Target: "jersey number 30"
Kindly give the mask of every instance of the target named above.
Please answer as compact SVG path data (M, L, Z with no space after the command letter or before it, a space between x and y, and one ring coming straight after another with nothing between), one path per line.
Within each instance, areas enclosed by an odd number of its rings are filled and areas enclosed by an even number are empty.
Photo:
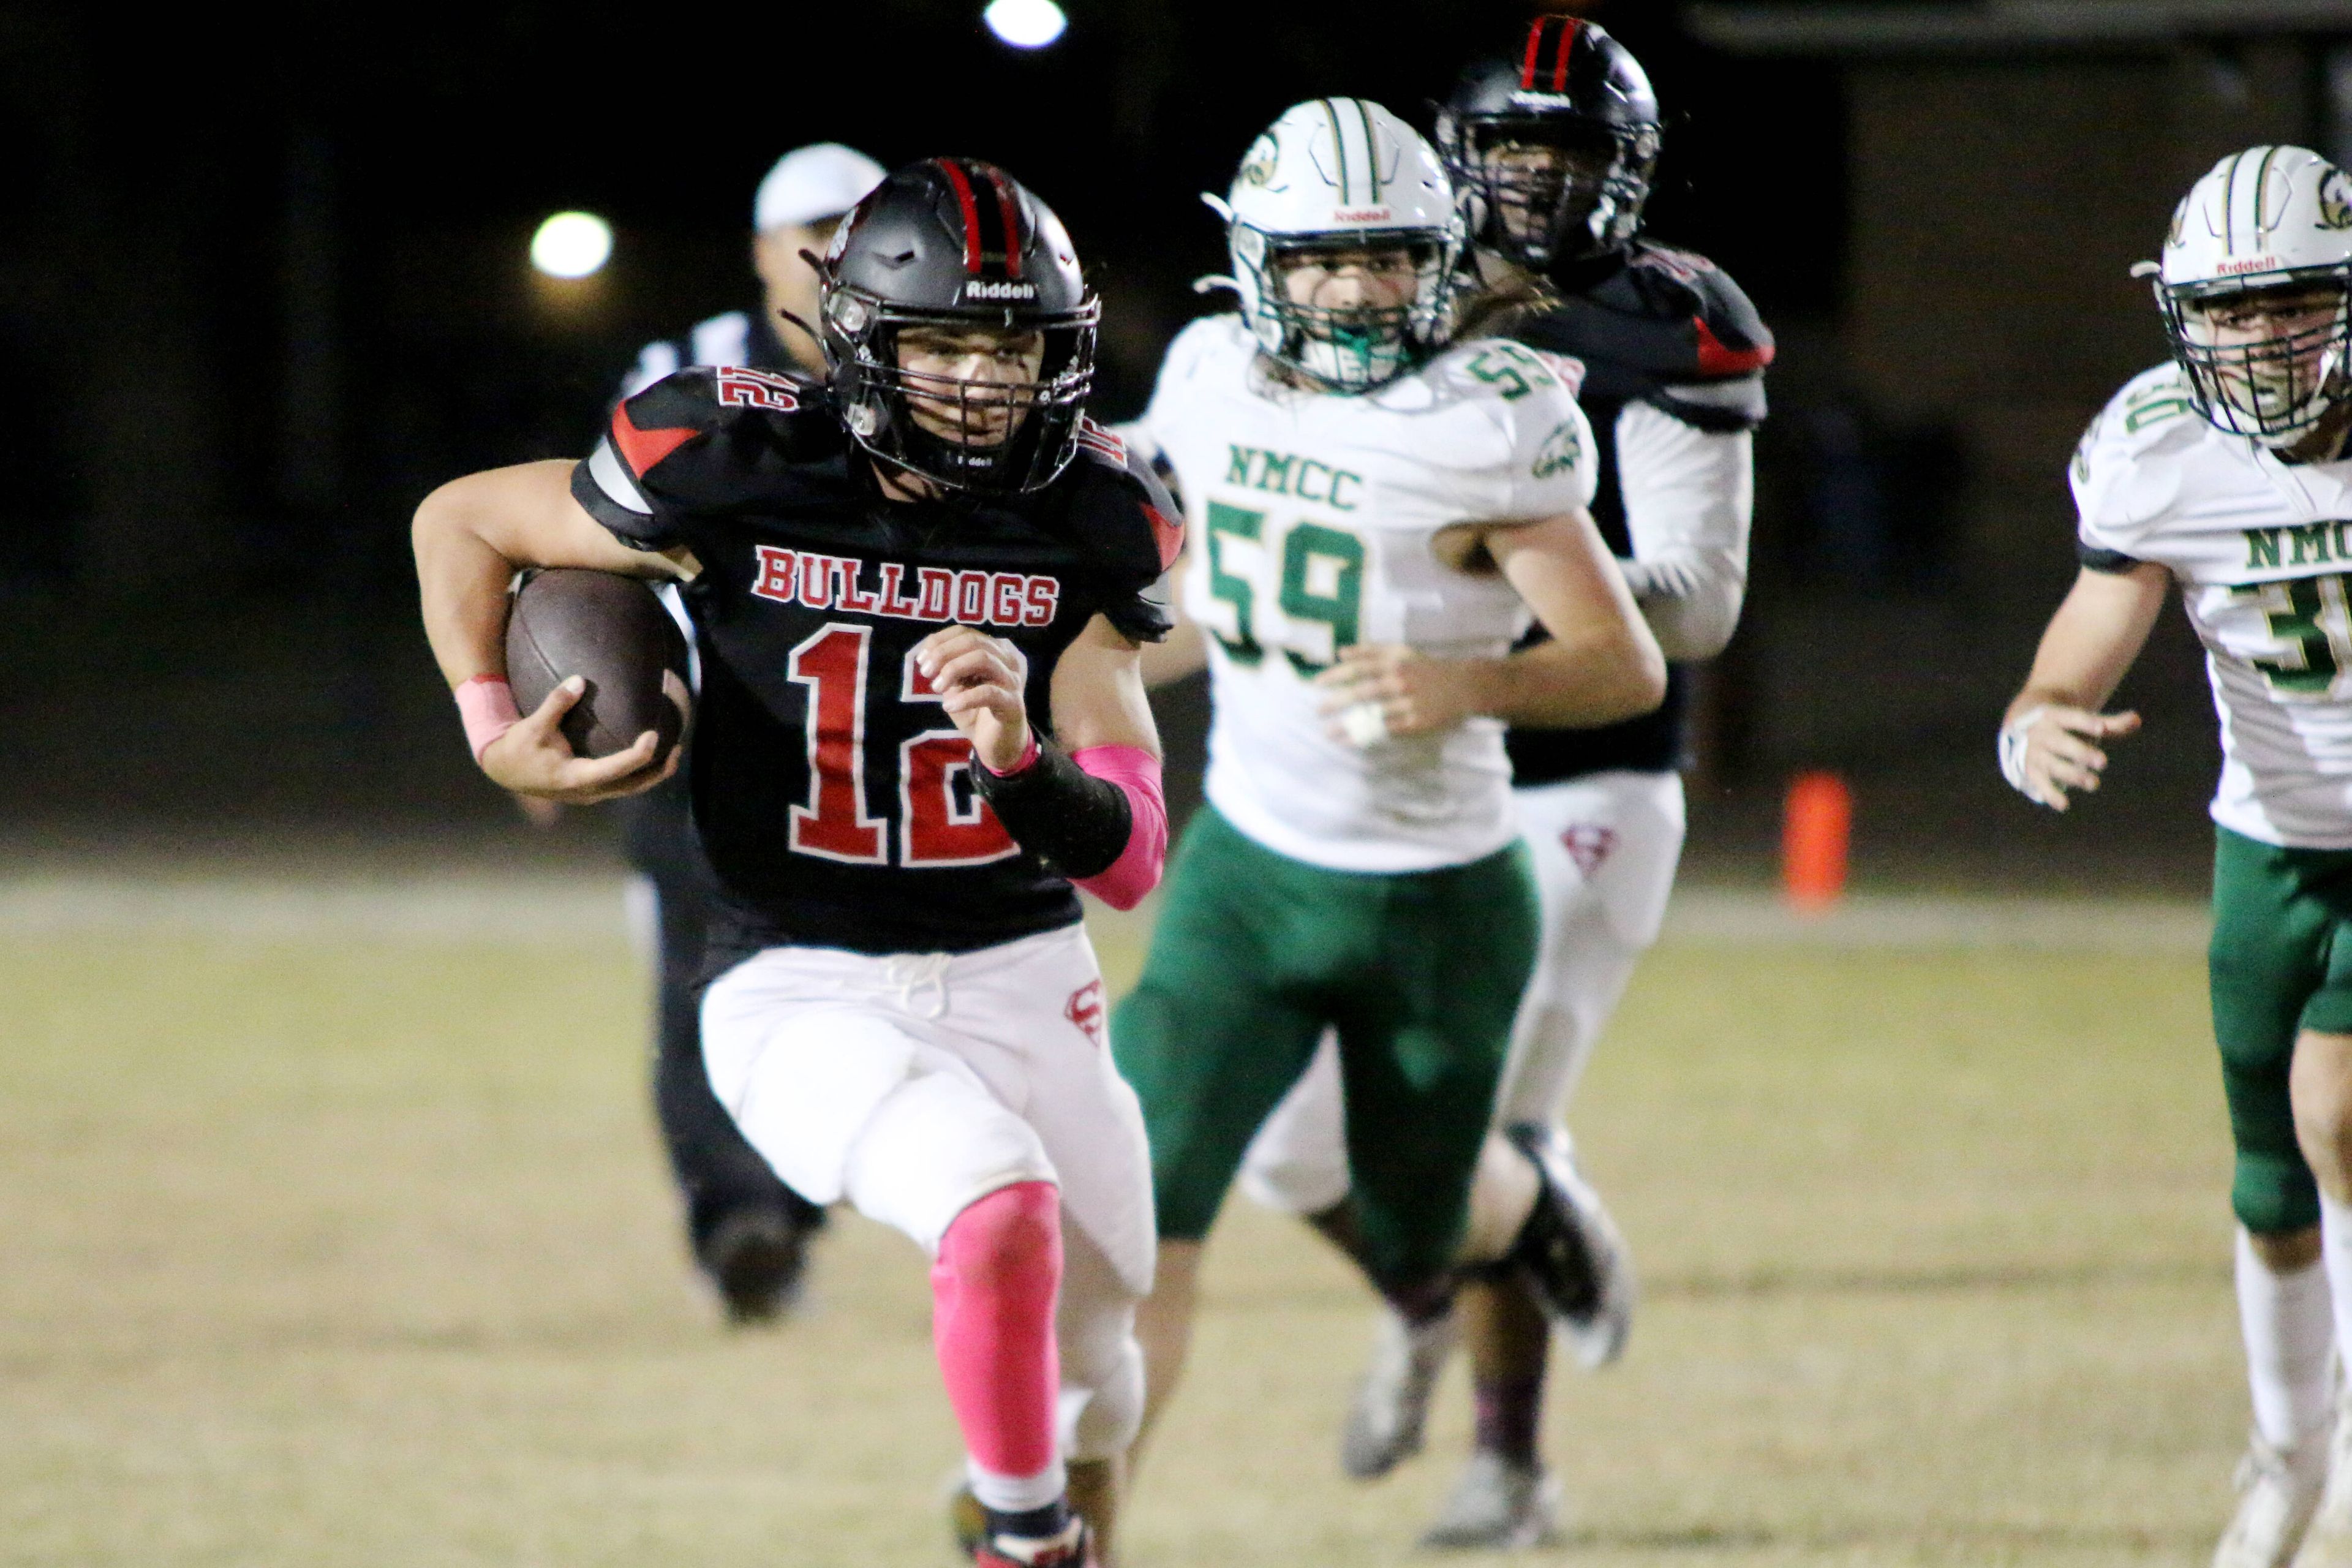
M866 718L872 627L838 622L827 624L793 649L788 667L790 679L805 687L810 799L790 807L789 845L796 852L853 864L889 864L888 824L870 813L866 772ZM925 730L898 747L898 864L910 868L952 868L982 864L1016 855L1019 847L968 782L974 761L969 742L952 726ZM940 703L941 696L920 672L909 649L901 671L900 701Z

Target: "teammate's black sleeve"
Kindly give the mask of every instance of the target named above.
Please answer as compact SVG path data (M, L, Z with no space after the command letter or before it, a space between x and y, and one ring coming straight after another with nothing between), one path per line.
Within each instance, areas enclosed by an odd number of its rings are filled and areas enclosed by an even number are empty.
M1089 421L1083 429L1067 525L1086 544L1100 612L1124 636L1138 643L1164 639L1173 622L1154 590L1182 548L1181 512L1141 455Z
M1753 429L1768 413L1762 376L1777 353L1772 334L1738 285L1706 258L1644 240L1596 276L1589 268L1552 279L1557 290L1502 316L1493 330L1535 347L1580 359L1589 372L1581 400L1613 406L1640 401L1703 431L1727 433Z
M1754 429L1769 412L1762 376L1776 354L1775 340L1750 300L1728 274L1708 264L1683 280L1689 296L1690 311L1685 330L1691 357L1673 374L1661 377L1643 400L1697 429L1718 432Z

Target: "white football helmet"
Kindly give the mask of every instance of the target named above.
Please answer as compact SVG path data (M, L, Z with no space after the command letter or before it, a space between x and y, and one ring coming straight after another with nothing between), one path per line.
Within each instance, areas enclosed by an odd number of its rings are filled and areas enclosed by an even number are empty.
M2224 158L2196 183L2176 209L2160 262L2141 262L2133 273L2151 279L2175 356L2186 375L2197 410L2217 427L2279 448L2292 445L2315 427L2352 389L2352 180L2326 158L2301 147L2259 145ZM2290 299L2307 301L2293 309L2277 308Z
M1228 200L1203 196L1227 221L1233 279L1244 319L1268 354L1329 391L1359 394L1381 384L1426 359L1449 336L1462 229L1452 184L1435 152L1410 125L1377 103L1351 98L1311 100L1287 110L1253 144L1234 177ZM1285 281L1290 266L1317 257L1393 249L1406 251L1414 274L1409 300L1391 306L1365 303L1320 304L1292 299Z

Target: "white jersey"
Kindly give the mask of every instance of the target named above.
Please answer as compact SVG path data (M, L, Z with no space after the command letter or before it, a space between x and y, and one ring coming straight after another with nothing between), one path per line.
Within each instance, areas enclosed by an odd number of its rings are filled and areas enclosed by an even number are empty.
M2352 461L2294 466L2247 437L2225 435L2194 411L2179 368L2168 363L2130 381L2094 421L2071 469L2085 564L2119 571L2137 561L2162 564L2181 586L2188 616L2204 647L2221 731L2224 762L2210 816L2224 827L2263 842L2295 847L2352 848Z
M1517 836L1501 722L1477 717L1447 732L1352 745L1329 734L1311 679L1344 647L1360 642L1402 643L1435 657L1500 657L1528 623L1523 602L1500 576L1473 577L1443 566L1432 551L1435 534L1455 523L1547 518L1588 504L1596 484L1595 441L1573 398L1581 365L1503 340L1472 340L1367 395L1307 392L1273 380L1238 315L1197 321L1171 343L1142 426L1174 468L1192 541L1183 583L1184 613L1210 633L1213 708L1206 797L1236 829L1280 855L1330 868L1397 874L1470 862L1505 847Z

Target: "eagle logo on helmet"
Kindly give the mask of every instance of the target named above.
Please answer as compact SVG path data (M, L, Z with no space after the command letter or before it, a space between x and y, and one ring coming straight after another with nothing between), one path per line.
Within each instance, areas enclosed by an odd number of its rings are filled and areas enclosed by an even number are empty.
M2333 230L2352 229L2352 184L2341 171L2331 171L2322 184L2318 192L2319 221L2321 226Z
M1271 185L1278 163L1278 146L1273 136L1261 134L1250 148L1236 175L1241 182L1261 187Z

